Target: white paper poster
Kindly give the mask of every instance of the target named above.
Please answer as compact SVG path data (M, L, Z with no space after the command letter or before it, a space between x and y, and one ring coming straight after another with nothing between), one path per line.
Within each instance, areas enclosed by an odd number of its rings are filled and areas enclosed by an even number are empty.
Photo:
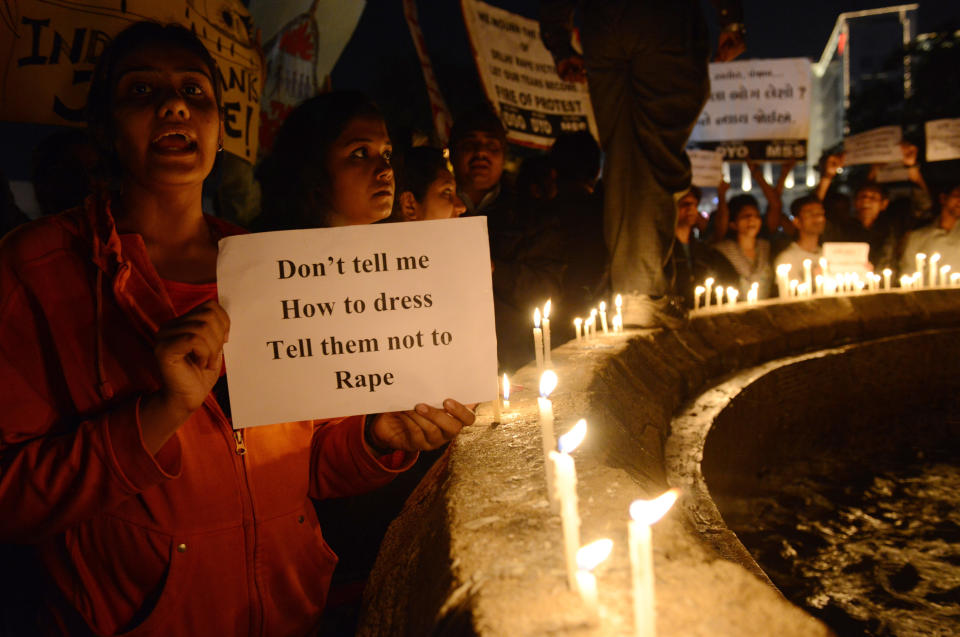
M822 248L822 256L826 259L828 269L831 274L846 273L856 273L860 275L861 279L865 279L865 274L872 271L869 261L869 244L861 242L824 242Z
M810 124L811 84L810 61L804 58L780 59L754 60L710 64L711 95L691 135L690 142L700 148L718 148L723 150L727 159L742 160L749 158L760 160L805 159Z
M239 428L283 422L412 409L418 401L438 406L448 397L466 404L493 399L497 366L489 248L485 217L237 235L221 240L218 267L219 300L231 317L230 339L224 349L234 427Z
M563 82L557 75L553 58L540 39L538 22L476 0L461 0L465 22L482 83L488 98L497 110L504 125L510 142L540 148L548 148L560 133L588 130L597 138L597 133L587 84Z
M686 150L691 162L692 176L692 185L699 187L717 187L723 178L723 153L720 151Z
M926 147L926 157L928 162L960 159L960 118L955 119L943 119L930 121L925 123Z
M885 126L844 138L844 161L847 165L872 164L902 163L903 153L900 146L902 139L902 128L898 126Z

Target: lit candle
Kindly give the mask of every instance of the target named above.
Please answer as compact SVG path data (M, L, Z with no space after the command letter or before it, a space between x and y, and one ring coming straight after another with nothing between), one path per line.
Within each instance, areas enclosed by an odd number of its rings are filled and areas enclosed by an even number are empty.
M906 289L910 287L912 282L912 278L907 275L902 275L900 278L900 289Z
M653 500L635 500L630 507L630 514L632 519L628 524L628 534L633 593L635 630L635 637L655 637L656 627L651 526L666 514L673 505L680 493L675 489L671 489Z
M495 399L493 403L494 407L494 423L502 423L501 393L500 395L500 384L501 383L497 382L497 394Z
M540 309L536 307L534 314L534 324L533 333L535 344L535 356L538 375L543 373L544 369L543 352L543 339L541 327L541 316Z
M951 265L945 265L940 267L939 274L939 279L938 284L942 287L947 287L948 283L948 275L951 269Z
M700 300L705 291L705 286L696 286L694 292L694 301L693 308L694 310L699 309L700 304Z
M791 298L797 296L797 291L799 284L799 280L795 279L790 280L788 289L789 291L789 295Z
M955 287L960 286L960 272L956 272L958 273L953 273L950 275L950 279L951 285Z
M558 380L555 371L547 370L540 376L540 396L538 400L539 421L541 428L542 444L544 459L548 498L553 500L553 464L549 460L549 456L555 447L556 443L554 435L552 402L548 399L550 394L555 388Z
M759 286L758 282L752 283L747 295L747 300L748 304L754 304L758 302Z
M820 273L825 276L828 274L828 260L824 257L820 257L818 260L818 264L820 269Z
M780 298L787 298L790 294L791 291L789 285L789 275L791 268L791 264L782 264L777 267L776 272L778 280L778 289Z
M809 296L809 289L807 283L799 283L797 287L797 296L802 297Z
M608 335L608 326L606 316L606 303L602 300L599 305L599 315L601 320L601 324L604 335Z
M812 277L812 259L804 259L802 263L804 272L804 282L808 291L812 288L813 284Z
M891 281L892 271L890 268L886 268L882 271L884 282L884 289L889 290L891 289Z
M733 306L736 304L739 293L738 289L732 287L728 287L726 292L727 294L727 305Z
M716 304L718 308L722 306L724 293L724 289L722 285L718 285L714 290L716 299L715 297Z
M596 318L598 313L596 308L592 308L590 313L589 320L589 331L591 337L595 337L597 333L596 324Z
M920 273L922 278L922 273L924 272L926 259L927 254L923 253L916 253L915 255L916 273Z
M615 298L616 314L617 318L618 328L621 332L623 330L622 309L622 296L618 293Z
M599 614L598 592L596 578L592 571L610 555L613 545L613 541L609 539L601 539L580 548L577 552L576 559L578 568L576 578L578 590L591 618L596 618Z
M822 274L817 274L815 277L816 294L823 295L824 291L824 278Z
M709 307L711 303L711 295L712 287L715 281L713 277L708 277L705 281L705 307Z
M582 419L567 433L560 437L558 444L560 451L550 451L548 457L553 467L553 500L559 502L564 543L564 552L568 583L571 590L575 590L577 585L577 552L580 545L579 538L580 522L576 489L576 473L573 459L569 455L582 441L586 434L586 421Z
M582 339L582 335L581 331L583 322L583 318L578 317L574 319L575 330L576 334L576 338L578 341Z
M543 329L543 347L544 367L552 367L551 354L551 341L550 322L549 317L552 303L549 299L544 306L542 323Z
M502 385L503 407L505 409L510 409L510 401L509 401L511 386L508 377L506 373L504 373L502 379Z
M938 272L938 264L941 258L940 253L934 253L930 256L929 263L929 269L927 281L927 285L930 287L936 287L938 284L937 276Z
M618 314L615 314L612 319L613 327L613 332L622 332L623 330L622 320L622 316Z

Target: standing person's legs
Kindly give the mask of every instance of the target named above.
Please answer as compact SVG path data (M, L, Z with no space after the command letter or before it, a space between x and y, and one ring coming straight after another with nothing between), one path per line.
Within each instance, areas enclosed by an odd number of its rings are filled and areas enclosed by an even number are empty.
M597 11L585 12L584 35L590 90L606 160L604 171L604 196L605 234L611 258L612 289L625 295L626 322L643 325L655 323L651 314L659 308L648 303L649 297L667 294L668 286L663 270L673 241L676 212L674 195L689 187L690 171L684 147L708 93L706 29L696 0L683 0L665 5L651 1L609 3Z

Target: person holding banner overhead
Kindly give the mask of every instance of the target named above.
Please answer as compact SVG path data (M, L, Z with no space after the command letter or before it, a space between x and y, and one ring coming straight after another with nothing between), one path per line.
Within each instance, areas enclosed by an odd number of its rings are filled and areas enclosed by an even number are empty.
M676 217L675 200L691 186L691 168L684 148L709 92L708 35L699 0L665 3L648 0L541 0L541 37L555 59L559 76L566 81L587 81L606 160L604 168L604 218L606 243L609 251L612 289L623 292L624 324L643 327L678 327L686 316L680 300L670 295L664 268L669 259L673 243ZM739 0L715 0L722 27L716 60L731 61L744 50L742 11ZM572 48L570 36L575 7L581 6L583 57Z
M279 424L235 432L231 426L221 354L231 321L216 300L217 240L242 230L201 213L202 186L221 146L223 128L219 77L215 62L195 34L180 26L138 22L117 35L98 60L88 102L89 129L112 173L112 189L86 199L85 206L19 227L0 243L0 411L0 542L31 546L17 551L45 573L41 624L24 634L263 635L307 634L317 627L336 558L325 544L310 499L353 494L381 485L414 462L417 450L439 447L475 418L466 407L449 399L440 410L422 404L409 412Z

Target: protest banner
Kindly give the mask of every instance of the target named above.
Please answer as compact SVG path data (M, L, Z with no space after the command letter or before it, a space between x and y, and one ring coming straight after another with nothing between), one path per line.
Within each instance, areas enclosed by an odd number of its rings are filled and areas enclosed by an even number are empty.
M717 187L723 178L723 160L724 154L720 151L709 151L688 149L687 152L691 162L692 176L692 185L699 187Z
M811 78L809 60L802 58L754 60L710 64L711 94L690 137L690 144L700 149L720 149L728 160L741 160L776 161L806 158L810 122Z
M901 161L878 165L876 168L875 179L878 183L892 183L909 181L909 168Z
M900 145L902 138L902 128L898 126L884 126L844 138L844 164L849 165L873 164L902 163L903 155Z
M549 148L558 134L588 130L597 138L597 132L589 94L585 84L564 82L557 76L553 58L540 39L538 22L492 6L478 0L461 0L467 30L483 87L489 100L495 107L506 129L508 140L513 143L538 148Z
M199 0L169 0L163 3L152 0L78 0L70 2L51 2L40 0L20 0L7 4L0 22L0 68L3 74L0 96L0 120L59 125L83 125L83 109L96 61L106 45L114 35L132 23L143 20L180 23L195 31L220 66L223 93L225 149L251 162L256 157L259 116L261 60L250 35L250 16L239 0L224 0L213 5Z
M290 421L412 409L419 401L438 406L448 397L467 403L491 400L496 391L497 363L489 249L485 218L473 218L276 232L231 236L220 241L218 280L220 302L231 317L229 340L224 348L233 424L238 428Z
M431 110L431 114L435 132L441 145L446 146L449 140L449 136L453 123L452 116L447 106L434 73L432 63L427 52L425 39L421 28L415 0L403 0L403 6L404 14L417 55L420 62Z
M872 268L869 262L869 253L870 247L868 243L858 242L825 242L822 246L822 256L827 260L829 272L833 274L850 272L858 274L864 280L867 272L872 272Z
M960 159L960 118L954 119L943 119L930 121L925 123L926 148L926 160L930 162Z

